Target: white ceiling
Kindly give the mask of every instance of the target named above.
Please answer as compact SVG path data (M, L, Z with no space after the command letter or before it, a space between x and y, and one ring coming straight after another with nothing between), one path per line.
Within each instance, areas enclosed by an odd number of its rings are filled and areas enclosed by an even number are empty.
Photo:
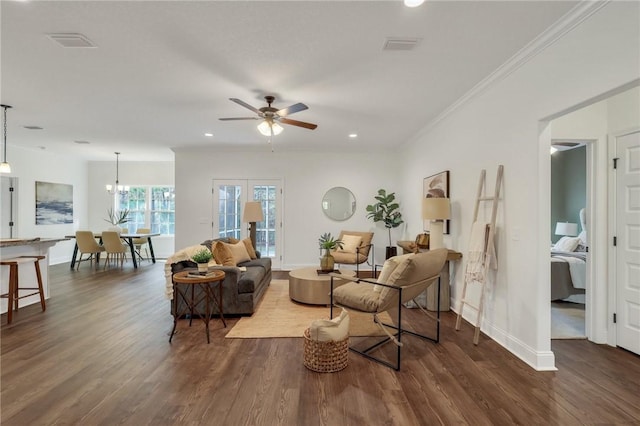
M265 106L263 95L275 94L278 109L302 101L310 108L289 117L318 124L316 131L289 126L274 141L275 151L355 149L390 146L406 141L575 6L579 2L549 1L430 1L417 8L405 8L400 1L232 1L1 1L1 102L15 107L8 112L8 147L20 146L95 160L113 160L115 151L122 151L121 161L142 160L157 161L174 159L171 147L203 147L270 151L266 138L256 131L257 121L218 121L220 117L249 116L253 113L228 100L233 96L257 107ZM82 33L98 47L91 49L64 49L45 36L52 33ZM413 51L382 51L386 37L416 37L422 40ZM22 126L41 126L44 130L27 130ZM360 136L353 141L347 137L353 131ZM88 145L74 144L77 140L90 141Z

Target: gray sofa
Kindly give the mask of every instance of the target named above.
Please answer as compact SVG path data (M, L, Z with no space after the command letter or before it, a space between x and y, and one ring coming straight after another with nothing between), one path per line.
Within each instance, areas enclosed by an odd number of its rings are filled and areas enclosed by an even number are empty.
M263 296L271 280L272 275L271 264L271 258L262 258L257 251L258 258L240 264L236 267L228 266L218 266L212 267L225 272L225 277L222 282L223 290L223 315L250 315L254 313L258 303ZM171 274L188 269L197 270L197 265L193 262L188 260L171 264ZM204 301L195 306L198 313L205 313L205 306ZM184 312L184 301L177 297L179 311ZM171 310L173 316L175 306L172 299ZM210 241L201 244L210 247ZM196 301L199 295L196 287Z

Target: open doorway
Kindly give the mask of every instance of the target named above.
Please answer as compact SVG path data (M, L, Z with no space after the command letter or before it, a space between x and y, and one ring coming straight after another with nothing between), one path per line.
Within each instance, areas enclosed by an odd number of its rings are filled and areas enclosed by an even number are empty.
M587 263L589 259L589 246L587 236L587 142L582 140L552 139L551 152L551 209L550 213L551 233L551 274L550 278L551 292L551 339L586 339L586 295Z

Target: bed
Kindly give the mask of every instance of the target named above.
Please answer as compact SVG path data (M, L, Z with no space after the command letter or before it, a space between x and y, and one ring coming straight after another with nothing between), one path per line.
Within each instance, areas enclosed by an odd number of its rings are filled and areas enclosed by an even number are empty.
M577 237L562 237L551 249L551 301L571 298L571 301L579 301L583 296L576 298L571 296L578 295L584 295L586 286L586 264L588 252L587 250L586 225L584 209L580 210L580 220L582 231Z

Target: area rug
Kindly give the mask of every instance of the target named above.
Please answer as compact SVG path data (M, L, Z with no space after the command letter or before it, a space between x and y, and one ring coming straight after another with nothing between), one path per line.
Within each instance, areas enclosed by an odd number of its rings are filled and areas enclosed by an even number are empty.
M250 317L242 317L227 334L225 338L266 338L289 337L303 337L304 330L316 319L328 319L330 315L329 307L309 305L294 302L289 298L288 289L288 280L272 280L263 298L259 304L255 313ZM372 321L372 316L352 311L349 312L350 320L350 336L367 336L384 334L379 326ZM381 316L384 322L391 322L390 318L386 312Z
M551 339L586 339L585 326L585 305L576 303L564 302L552 302L551 307Z

